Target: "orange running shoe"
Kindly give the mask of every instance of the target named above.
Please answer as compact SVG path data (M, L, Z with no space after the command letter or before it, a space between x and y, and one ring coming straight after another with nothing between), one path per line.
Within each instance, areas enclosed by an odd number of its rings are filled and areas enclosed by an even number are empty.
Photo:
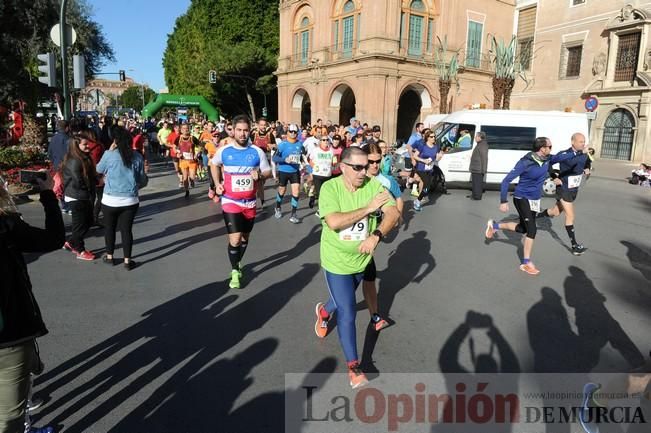
M348 371L350 382L351 387L354 389L365 386L368 382L367 378L361 369L358 362L354 362L349 366Z
M538 275L540 272L531 261L530 263L520 265L520 270L527 273L531 275Z
M322 338L326 338L328 331L328 324L330 317L324 319L321 315L321 310L324 309L324 304L321 302L317 303L315 308L316 318L315 327L314 327L317 337Z

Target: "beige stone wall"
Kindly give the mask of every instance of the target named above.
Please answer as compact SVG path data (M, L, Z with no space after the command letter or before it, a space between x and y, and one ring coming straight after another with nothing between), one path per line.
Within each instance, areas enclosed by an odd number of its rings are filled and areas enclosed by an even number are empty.
M433 19L432 42L430 52L423 37L423 54L417 57L408 55L406 47L406 34L400 42L401 13L409 8L410 0L354 0L361 23L360 31L350 58L343 58L334 46L334 22L346 0L322 1L280 1L280 50L278 71L279 119L299 123L301 116L301 102L306 94L310 98L312 123L318 118L339 122L338 92L347 86L354 92L356 103L355 116L366 123L383 125L385 139L393 141L396 137L400 96L406 91L413 90L419 95L421 105L419 121L428 115L439 112L438 81L432 58L437 35L442 38L447 34L449 50L458 50L464 59L469 19L483 23L483 30L481 51L485 55L489 47L487 40L489 33L509 39L513 29L513 13L515 5L513 0L422 0L426 7L424 17ZM460 93L453 89L453 111L469 105L492 102L491 79L488 60L484 58L479 68L469 68L461 77ZM307 65L302 65L294 52L295 34L304 17L308 18L311 39Z
M582 5L571 7L571 0L548 0L542 1L522 0L518 2L518 8L537 3L537 13L532 68L526 74L528 82L518 80L512 99L512 108L538 110L571 110L577 112L585 112L585 97L596 96L600 102L596 119L592 122L589 143L601 154L606 120L615 109L627 109L635 118L634 142L631 159L635 161L651 160L651 146L646 144L651 136L648 125L650 84L636 79L634 83L613 81L619 34L634 30L642 32L641 48L637 66L638 72L647 72L651 67L651 62L647 54L651 46L650 21L612 33L606 30L621 13L622 8L628 5L647 11L651 10L651 2L626 0L588 0ZM571 78L562 77L562 57L563 44L571 45L576 43L583 43L580 76Z

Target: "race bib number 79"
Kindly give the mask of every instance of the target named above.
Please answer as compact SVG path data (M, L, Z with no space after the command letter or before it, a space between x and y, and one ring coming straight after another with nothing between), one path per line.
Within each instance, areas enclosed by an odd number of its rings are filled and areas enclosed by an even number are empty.
M339 232L339 236L340 240L345 241L361 241L365 240L368 236L368 218L364 218L354 224L350 227Z
M248 175L231 175L231 190L234 192L248 192L253 191L254 187L254 182L252 176Z

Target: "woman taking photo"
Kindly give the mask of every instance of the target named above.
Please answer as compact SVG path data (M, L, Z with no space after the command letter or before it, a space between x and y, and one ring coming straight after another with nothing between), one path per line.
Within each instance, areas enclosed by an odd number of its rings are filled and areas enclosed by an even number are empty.
M144 172L144 160L141 154L131 149L131 135L123 128L115 126L112 132L114 141L110 148L103 156L97 167L97 171L104 175L105 186L102 201L102 210L104 217L106 252L102 259L104 263L113 265L116 231L119 227L121 233L124 256L124 267L128 270L135 268L136 264L131 258L133 241L132 228L134 219L139 206L138 190L147 185L147 178Z
M0 393L2 400L0 407L0 432L22 432L25 428L25 413L31 385L30 374L39 372L40 362L35 339L48 333L42 318L41 313L33 293L23 253L28 252L47 252L60 249L65 239L65 230L57 198L52 190L53 182L49 176L45 181L39 180L40 191L40 199L45 211L45 229L33 227L26 223L17 211L9 194L5 183L0 177L0 319Z
M91 158L87 140L82 140L79 136L69 139L68 149L63 164L64 200L72 211L72 232L68 241L64 244L64 248L74 253L78 259L86 261L94 260L95 256L85 249L84 238L93 223L93 208L95 196L96 176L95 166Z

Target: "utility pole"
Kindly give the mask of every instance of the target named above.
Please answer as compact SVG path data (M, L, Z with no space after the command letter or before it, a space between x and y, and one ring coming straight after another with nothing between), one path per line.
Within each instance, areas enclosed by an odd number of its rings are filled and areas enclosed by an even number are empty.
M68 82L68 64L67 60L68 34L66 30L66 12L68 0L61 0L60 17L59 27L60 27L61 56L62 74L63 111L64 119L69 120L71 116L70 103L71 103Z

